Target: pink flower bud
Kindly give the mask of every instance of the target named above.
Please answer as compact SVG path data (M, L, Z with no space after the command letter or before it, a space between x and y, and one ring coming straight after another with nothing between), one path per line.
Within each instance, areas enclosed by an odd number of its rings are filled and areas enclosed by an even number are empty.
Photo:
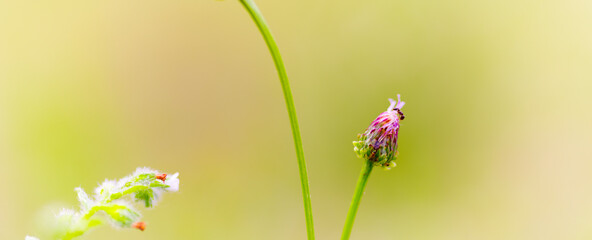
M405 118L401 110L405 103L400 100L400 95L398 95L398 102L392 99L388 99L391 103L387 110L379 115L370 125L363 134L358 134L358 141L353 141L355 153L356 151L357 156L368 161L372 161L377 166L388 168L396 166L395 161L397 154L398 156L397 148L398 134L400 126L400 121Z

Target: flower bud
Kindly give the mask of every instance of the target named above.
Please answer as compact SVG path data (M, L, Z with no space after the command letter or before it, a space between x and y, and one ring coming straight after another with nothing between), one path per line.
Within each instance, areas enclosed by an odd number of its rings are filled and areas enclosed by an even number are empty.
M146 227L146 226L145 222L143 222L139 221L141 222L136 222L132 224L132 227L141 230L139 231L144 231Z
M401 110L405 103L400 100L400 95L398 95L398 101L389 98L390 105L385 112L381 113L371 124L364 133L358 135L358 141L354 141L354 150L358 157L373 162L375 166L381 166L388 169L397 165L394 162L398 154L397 147L398 134L400 126L400 121L405 118Z
M154 177L159 180L160 180L164 183L166 179L167 175L166 173L161 173L163 174L159 174Z

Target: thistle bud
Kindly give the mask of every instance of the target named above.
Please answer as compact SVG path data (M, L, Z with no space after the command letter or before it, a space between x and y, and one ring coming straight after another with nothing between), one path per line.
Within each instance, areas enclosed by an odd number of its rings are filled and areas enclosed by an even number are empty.
M354 149L358 157L373 162L375 166L381 166L387 169L396 166L395 161L398 154L397 147L398 134L400 126L400 121L404 119L404 116L401 110L405 103L401 101L399 94L398 97L398 101L389 98L390 105L385 112L381 113L371 124L364 133L358 135L358 141L353 141Z

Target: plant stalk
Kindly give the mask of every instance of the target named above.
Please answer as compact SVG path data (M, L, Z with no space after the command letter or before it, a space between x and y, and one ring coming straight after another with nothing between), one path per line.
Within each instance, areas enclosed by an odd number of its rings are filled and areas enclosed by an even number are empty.
M364 194L364 190L369 177L374 165L372 161L366 161L366 162L361 171L356 187L352 201L350 205L348 213L342 234L341 240L348 240L350 236L356 215L361 199L362 195Z
M291 125L292 133L294 141L299 170L304 206L308 240L314 240L314 232L313 219L310 196L307 170L304 155L299 127L298 123L293 99L286 71L279 49L271 32L262 14L253 0L240 0L241 4L243 5L250 15L260 31L268 47L271 54L277 70L281 84Z

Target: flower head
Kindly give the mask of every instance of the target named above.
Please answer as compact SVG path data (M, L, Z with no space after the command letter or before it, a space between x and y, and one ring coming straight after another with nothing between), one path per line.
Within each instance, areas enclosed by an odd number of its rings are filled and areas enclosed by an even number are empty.
M179 189L179 177L178 179L179 173L175 173L171 175L165 178L167 179L163 181L168 187L165 188L165 190L173 192L177 192Z
M405 103L400 99L400 95L397 95L398 101L389 98L390 103L391 103L385 112L381 113L371 124L364 133L358 135L358 141L354 141L354 150L358 157L372 162L377 166L381 166L387 169L396 166L395 161L398 153L397 150L397 146L398 134L400 126L400 121L405 118L401 110Z

